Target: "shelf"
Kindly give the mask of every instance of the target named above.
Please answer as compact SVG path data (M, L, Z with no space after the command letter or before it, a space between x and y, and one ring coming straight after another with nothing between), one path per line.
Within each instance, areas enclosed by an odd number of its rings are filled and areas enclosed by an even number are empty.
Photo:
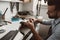
M12 0L0 0L0 2L10 2Z
M29 3L29 1L25 1L13 0L0 0L0 2L16 2L25 3Z
M19 1L15 0L17 1L13 0L12 1L10 0L0 0L0 2L18 2L23 3L23 1Z
M23 1L15 0L10 1L13 2L18 2L23 3Z

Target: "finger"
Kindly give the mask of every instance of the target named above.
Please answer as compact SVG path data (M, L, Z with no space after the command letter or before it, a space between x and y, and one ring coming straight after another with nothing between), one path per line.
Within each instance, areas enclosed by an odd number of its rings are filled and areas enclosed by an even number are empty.
M31 20L34 21L34 19L30 18L29 19L30 22Z
M30 19L29 22L31 22L31 23L35 21L32 19Z
M26 22L19 22L23 25L26 25Z
M30 23L30 21L27 21L27 23Z

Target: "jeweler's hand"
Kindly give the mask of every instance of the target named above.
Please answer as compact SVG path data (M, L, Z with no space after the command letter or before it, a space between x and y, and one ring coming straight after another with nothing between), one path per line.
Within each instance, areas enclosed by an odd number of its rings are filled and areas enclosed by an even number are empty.
M27 28L28 27L30 29L34 29L34 24L33 20L28 20L30 21L24 22L24 26L25 24Z
M31 18L28 20L32 21L31 20L35 23L37 24L38 23L42 22L43 19L37 19Z

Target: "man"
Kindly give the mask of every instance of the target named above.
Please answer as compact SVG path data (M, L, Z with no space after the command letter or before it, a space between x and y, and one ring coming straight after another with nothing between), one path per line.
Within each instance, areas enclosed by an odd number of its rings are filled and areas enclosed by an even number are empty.
M59 3L60 5L60 0L48 0L48 12L47 13L49 18L54 19L54 20L47 21L43 19L37 19L33 21L34 20L31 20L27 22L24 23L24 25L25 25L29 28L30 28L32 32L34 37L35 37L36 40L44 40L46 39L42 39L41 35L40 37L39 34L35 31L34 24L33 22L42 23L42 24L51 25L52 29L52 33L46 40L60 40L60 7Z

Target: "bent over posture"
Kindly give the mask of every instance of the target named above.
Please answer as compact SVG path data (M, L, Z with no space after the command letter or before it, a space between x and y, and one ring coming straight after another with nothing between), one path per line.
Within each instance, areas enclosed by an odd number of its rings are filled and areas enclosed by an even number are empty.
M37 19L33 21L34 20L31 20L27 22L24 23L27 27L31 29L32 32L34 37L35 37L36 40L44 40L46 39L42 39L41 35L40 37L39 34L35 31L34 24L33 22L42 23L42 24L51 25L52 29L52 33L46 40L60 40L60 7L59 3L60 5L60 0L48 0L48 4L47 2L48 6L48 12L47 13L49 18L54 19L54 20L47 21L43 19Z

